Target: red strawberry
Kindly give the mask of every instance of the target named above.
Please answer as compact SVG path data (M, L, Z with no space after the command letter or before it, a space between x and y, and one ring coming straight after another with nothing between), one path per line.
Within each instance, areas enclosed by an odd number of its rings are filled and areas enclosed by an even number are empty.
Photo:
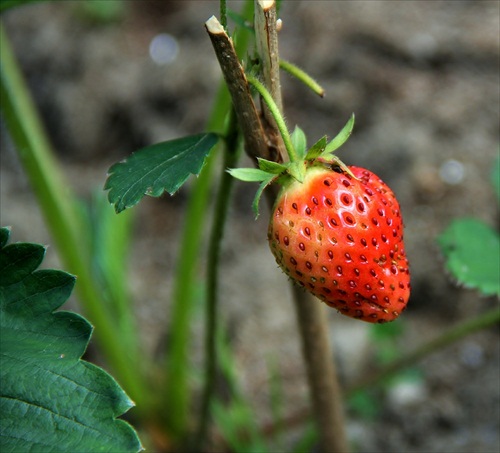
M291 137L275 105L275 119L280 129L290 162L279 163L258 159L259 169L233 169L228 171L235 177L245 181L257 181L261 183L253 204L256 215L261 194L269 184L278 183L284 185L275 204L268 231L269 244L278 264L291 279L331 306L338 309L342 314L372 323L392 321L405 309L410 293L410 277L403 241L403 225L398 201L386 184L370 171L357 167L346 167L334 153L350 136L354 123L354 114L338 135L328 143L326 135L307 150L305 133L297 127Z
M369 322L381 323L394 320L405 308L410 294L410 277L403 241L403 227L399 204L390 188L370 171L357 167L348 167L357 180L343 170L335 171L323 166L314 166L308 169L302 183L289 177L277 199L269 225L268 236L270 247L279 265L288 276L329 305L339 310L342 314Z

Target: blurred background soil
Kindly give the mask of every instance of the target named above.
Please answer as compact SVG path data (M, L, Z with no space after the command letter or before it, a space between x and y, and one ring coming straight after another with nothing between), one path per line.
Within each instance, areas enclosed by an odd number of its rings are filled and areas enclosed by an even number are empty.
M286 116L290 129L299 124L312 143L325 134L333 136L355 111L356 123L354 134L339 154L346 163L366 167L380 175L398 195L406 225L405 242L411 265L413 293L408 308L399 322L404 332L394 340L401 352L408 351L451 325L492 308L499 300L483 298L474 291L456 287L447 276L434 238L456 217L476 216L494 227L498 224L498 204L490 183L490 172L499 146L499 41L500 3L496 1L284 1L281 9L280 57L300 65L326 88L325 99L318 98L284 73L282 81ZM77 0L36 4L3 14L5 25L68 180L80 197L88 200L93 192L102 189L109 166L145 145L203 131L220 79L220 71L203 24L219 8L216 1L155 1L116 2L116 10L103 17ZM349 410L348 432L360 452L500 452L499 331L494 328L474 335L424 360L419 364L422 379L395 384L378 394L376 418ZM237 358L242 388L264 421L270 421L269 396L270 362L282 378L286 412L290 413L309 404L295 317L286 279L277 268L266 242L266 214L254 221L250 206L256 187L237 182L223 249L221 308ZM130 271L130 283L147 350L155 354L168 326L172 280L190 183L175 196L144 200L137 208ZM12 226L12 240L53 243L2 123L0 223ZM332 341L344 385L371 371L376 351L370 326L330 311ZM202 312L193 327L194 361L201 360ZM56 250L51 248L47 257L49 265L58 266ZM290 428L290 443L300 436L302 427ZM229 2L229 7L240 8L241 2Z

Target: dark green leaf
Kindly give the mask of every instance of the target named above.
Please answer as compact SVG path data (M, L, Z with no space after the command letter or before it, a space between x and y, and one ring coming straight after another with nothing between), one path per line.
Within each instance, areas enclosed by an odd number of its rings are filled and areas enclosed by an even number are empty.
M10 235L10 228L8 227L1 227L0 230L0 248L3 248L7 243L9 239Z
M122 420L115 419L134 405L112 378L101 369L81 359L90 339L92 327L85 319L74 313L60 311L53 313L69 298L75 283L75 277L65 272L54 270L35 270L42 246L35 244L20 244L6 245L0 249L0 259L3 265L0 293L0 378L2 383L0 391L0 449L1 453L30 451L75 452L136 452L141 450L140 442L133 428Z
M45 253L45 249L42 245L23 243L17 243L3 247L0 256L0 286L7 286L11 284L19 282L29 274L38 268L43 259Z
M351 134L354 126L355 119L355 115L353 113L349 120L340 132L332 141L327 144L323 154L331 154L343 145L347 141Z
M477 219L465 218L454 221L437 239L446 260L446 267L456 279L466 287L476 288L486 295L500 294L500 241L497 232Z
M109 175L105 185L105 190L109 189L108 198L114 206L117 213L136 204L146 195L157 197L161 195L166 191L172 195L178 190L191 174L197 175L201 170L206 157L218 140L218 135L211 133L204 133L156 144L142 149L134 153L126 160L112 166L109 170Z

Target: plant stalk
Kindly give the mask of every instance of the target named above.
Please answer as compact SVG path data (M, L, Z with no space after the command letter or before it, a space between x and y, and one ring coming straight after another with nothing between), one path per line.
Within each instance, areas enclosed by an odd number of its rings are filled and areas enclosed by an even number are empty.
M295 291L295 296L301 333L303 338L303 347L307 365L313 403L321 441L321 449L325 452L347 452L343 423L341 399L327 333L327 324L320 303L307 305L303 293ZM271 142L269 135L265 135L248 87L248 81L239 62L230 40L216 18L214 17L205 23L230 92L244 138L247 151L251 156L268 158L272 155L267 144ZM265 28L265 33L276 35L275 22ZM290 136L283 120L283 140ZM275 191L272 186L267 192L267 197L272 196ZM278 108L274 118L279 120L282 116ZM277 59L275 67L279 67L279 56L276 54L271 57ZM273 106L277 103L271 97L267 105ZM267 1L266 7L274 7L274 2ZM297 159L292 150L291 159ZM307 311L306 315L302 317L302 311ZM264 89L261 94L268 96ZM278 136L280 131L275 131Z
M409 367L413 366L421 360L430 355L445 348L469 335L500 323L500 308L495 308L471 320L466 320L450 328L437 337L429 341L424 343L408 353L392 361L380 368L375 370L369 376L362 378L350 385L345 389L345 393L348 397L361 390L378 385L384 382L391 376ZM310 410L306 409L301 409L288 416L284 422L282 421L279 425L273 424L266 425L263 429L265 435L271 436L280 429L281 426L294 427L304 423L310 416Z
M345 424L341 397L342 393L336 373L335 364L328 335L328 319L323 305L304 292L302 288L294 285L293 289L296 312L302 340L303 353L305 358L308 378L311 393L313 412L315 416L319 434L320 448L321 453L343 453L349 451L345 431Z
M335 366L334 357L328 334L328 320L323 305L315 301L311 301L312 297L296 286L292 284L295 307L302 341L302 346L306 367L314 415L319 434L320 443L319 448L322 453L346 453L348 449L343 412L342 395ZM272 80L272 85L267 87L272 93L279 85L279 56L277 42L276 15L274 1L256 0L256 17L259 6L265 3L267 17L274 20L266 20L266 27L258 26L262 19L256 19L256 35L257 42L276 42L268 47L275 50L267 56L273 61L268 65L262 65L263 70L275 71L271 74L264 74L263 80ZM294 149L288 142L290 136L285 124L285 134L279 120L283 118L281 110L277 115L273 115L291 161L296 162L298 158ZM273 99L277 106L281 105L281 92Z
M356 382L347 388L347 392L351 394L357 391L371 386L383 381L388 377L408 367L413 365L425 357L437 351L442 349L474 332L478 331L490 326L500 323L500 308L495 308L473 319L464 321L449 329L439 336L421 345L407 354L393 361L388 364Z
M290 134L278 105L274 100L268 90L255 77L248 75L247 79L250 84L252 84L264 101L272 116L278 130L281 135L288 157L291 162L295 162L298 160L298 156L293 146Z
M234 107L242 133L245 139L245 147L248 154L254 158L261 157L267 148L264 131L256 108L252 98L250 90L244 70L240 63L238 56L231 40L215 16L212 16L205 24L206 29L212 42L216 55L222 70L225 81L229 90Z
M279 54L276 24L277 18L275 2L267 0L257 0L255 3L255 17L254 24L256 39L256 45L261 65L261 71L263 78L264 84L267 88L278 108L282 113L283 109L280 79ZM266 114L266 120L270 121L274 118L268 118Z
M279 53L277 30L277 17L276 4L274 0L256 0L255 5L254 24L256 44L261 66L261 73L264 84L277 106L279 112L283 112L282 96L280 78ZM262 112L263 122L267 137L276 149L278 161L287 161L287 151L285 148L284 137L278 133L278 129L282 130L276 123L276 117L270 111L268 105L262 103Z
M88 251L81 245L86 244L84 238L83 220L75 207L77 203L54 157L54 153L27 87L8 40L8 37L0 23L1 93L1 109L20 159L42 211L48 228L67 269L78 277L76 290L84 310L96 328L94 334L103 350L106 358L117 378L135 402L146 410L148 406L147 397L148 393L142 376L133 365L135 358L120 339L119 329L103 302L90 271L90 263Z
M194 294L202 235L209 203L210 192L217 155L213 152L209 157L199 177L195 180L189 199L176 273L174 280L173 298L174 302L171 320L171 342L166 351L165 366L166 382L159 409L165 413L168 428L171 434L178 438L186 434L191 399L188 376L189 370L190 324L194 299ZM224 124L231 107L231 99L223 81L219 88L207 126L207 130L225 135ZM245 36L240 35L238 42L238 52L245 53L248 41ZM247 0L243 14L247 15L252 4ZM208 324L214 321L206 319Z
M209 243L207 262L207 290L205 340L205 383L202 394L198 428L195 437L195 441L192 451L202 451L208 429L210 409L215 386L217 366L218 297L221 243L223 237L231 196L234 179L225 169L236 167L238 159L238 132L236 115L232 109L229 119L225 136L225 143L224 158L222 162L222 172L220 184L215 202L213 222Z

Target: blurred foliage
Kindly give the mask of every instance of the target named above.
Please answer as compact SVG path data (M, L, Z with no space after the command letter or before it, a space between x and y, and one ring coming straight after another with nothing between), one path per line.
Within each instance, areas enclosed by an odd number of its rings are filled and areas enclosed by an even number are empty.
M500 295L500 238L498 232L480 220L473 218L461 218L453 221L437 239L437 241L446 260L445 266L453 278L460 284L468 288L475 288L485 296ZM500 200L500 155L494 163L491 175L491 181Z
M497 197L500 202L500 151L499 149L499 153L493 167L491 174L491 178L492 184L495 189Z
M127 2L120 0L90 0L85 1L76 1L76 14L83 19L93 23L99 23L104 25L110 23L120 20L124 14L127 6Z
M400 319L397 323L373 324L370 328L371 343L375 345L373 357L373 364L378 370L393 363L400 358L402 354L400 341L405 337L406 325L404 320ZM348 399L348 407L353 413L362 418L370 421L375 419L380 413L381 406L380 401L380 392L375 388L370 387L356 391ZM389 390L395 383L420 381L423 379L421 371L418 367L414 366L413 367L405 368L384 380L381 390Z
M45 0L2 0L0 3L0 13L5 11L11 8L26 5L40 2Z
M446 259L446 268L458 283L468 288L475 288L486 296L500 294L500 239L497 232L480 220L472 218L461 218L453 221L449 226L438 238L438 243Z

